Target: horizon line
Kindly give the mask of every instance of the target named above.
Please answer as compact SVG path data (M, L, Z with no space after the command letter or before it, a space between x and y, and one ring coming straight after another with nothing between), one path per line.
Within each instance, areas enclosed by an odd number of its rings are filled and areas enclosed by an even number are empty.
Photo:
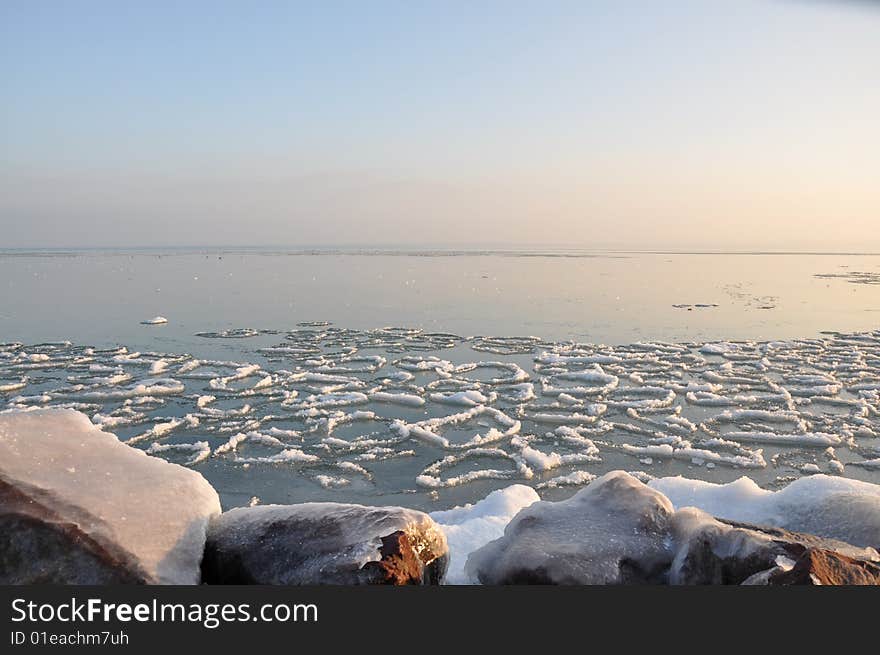
M734 249L706 248L685 248L681 249L655 248L564 246L551 245L532 247L506 245L483 246L423 245L313 245L198 245L55 246L34 246L0 247L0 254L29 255L74 253L172 253L176 254L213 252L218 253L247 252L265 254L279 254L315 255L330 254L353 255L478 255L513 254L537 256L606 254L685 255L718 255L861 256L880 256L880 251L836 250L746 248Z

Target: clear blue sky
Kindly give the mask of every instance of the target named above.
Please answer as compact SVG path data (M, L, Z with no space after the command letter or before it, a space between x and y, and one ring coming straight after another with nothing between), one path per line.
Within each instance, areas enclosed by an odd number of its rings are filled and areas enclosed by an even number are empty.
M0 4L0 247L154 245L539 245L801 249L805 248L880 249L880 7L877 3L781 0L570 2L137 2L5 0Z

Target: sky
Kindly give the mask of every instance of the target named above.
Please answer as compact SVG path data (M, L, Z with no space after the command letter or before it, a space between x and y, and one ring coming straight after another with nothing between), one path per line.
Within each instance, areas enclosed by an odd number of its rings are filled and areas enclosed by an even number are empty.
M503 1L298 2L1 0L0 5L0 248L195 246L545 248L880 251L880 2L831 0Z

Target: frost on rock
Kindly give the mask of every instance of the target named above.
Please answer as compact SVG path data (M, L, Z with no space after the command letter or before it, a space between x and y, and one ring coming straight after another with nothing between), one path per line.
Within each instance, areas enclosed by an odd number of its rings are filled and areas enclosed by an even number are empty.
M668 499L622 471L614 471L603 476L567 500L559 502L537 502L518 513L506 528L503 536L471 554L465 566L466 575L485 584L620 584L661 581L671 559L670 524L673 508Z
M79 412L64 409L6 413L0 416L0 581L9 584L48 583L75 584L138 583L197 584L208 519L221 511L217 494L200 474L151 456L120 442L115 436L101 431Z
M234 509L219 516L210 523L202 569L204 582L218 584L261 584L284 585L333 584L338 585L439 583L445 573L448 555L446 538L432 519L422 512L396 507L369 507L361 505L329 503L307 503L296 505L263 505Z
M844 557L865 562L876 562L880 557L874 548L859 548L843 542L781 529L720 521L698 509L690 507L677 510L672 519L673 541L676 545L676 553L669 572L669 584L767 584L772 578L791 569L799 557L811 549L827 553L832 552Z

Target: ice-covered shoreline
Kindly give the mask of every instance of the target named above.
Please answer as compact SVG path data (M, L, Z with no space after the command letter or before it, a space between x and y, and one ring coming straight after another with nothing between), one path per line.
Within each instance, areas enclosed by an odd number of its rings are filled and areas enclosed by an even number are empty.
M858 546L880 548L880 485L824 475L818 475L794 481L776 492L762 489L746 476L728 484L716 484L679 477L658 478L648 481L647 486L663 494L675 509L695 508L720 519L781 528L840 540ZM477 582L464 571L465 563L469 555L490 542L501 537L513 518L522 510L542 500L533 489L524 485L514 485L495 491L485 498L471 505L431 513L449 540L451 557L447 579L450 584L473 584Z

